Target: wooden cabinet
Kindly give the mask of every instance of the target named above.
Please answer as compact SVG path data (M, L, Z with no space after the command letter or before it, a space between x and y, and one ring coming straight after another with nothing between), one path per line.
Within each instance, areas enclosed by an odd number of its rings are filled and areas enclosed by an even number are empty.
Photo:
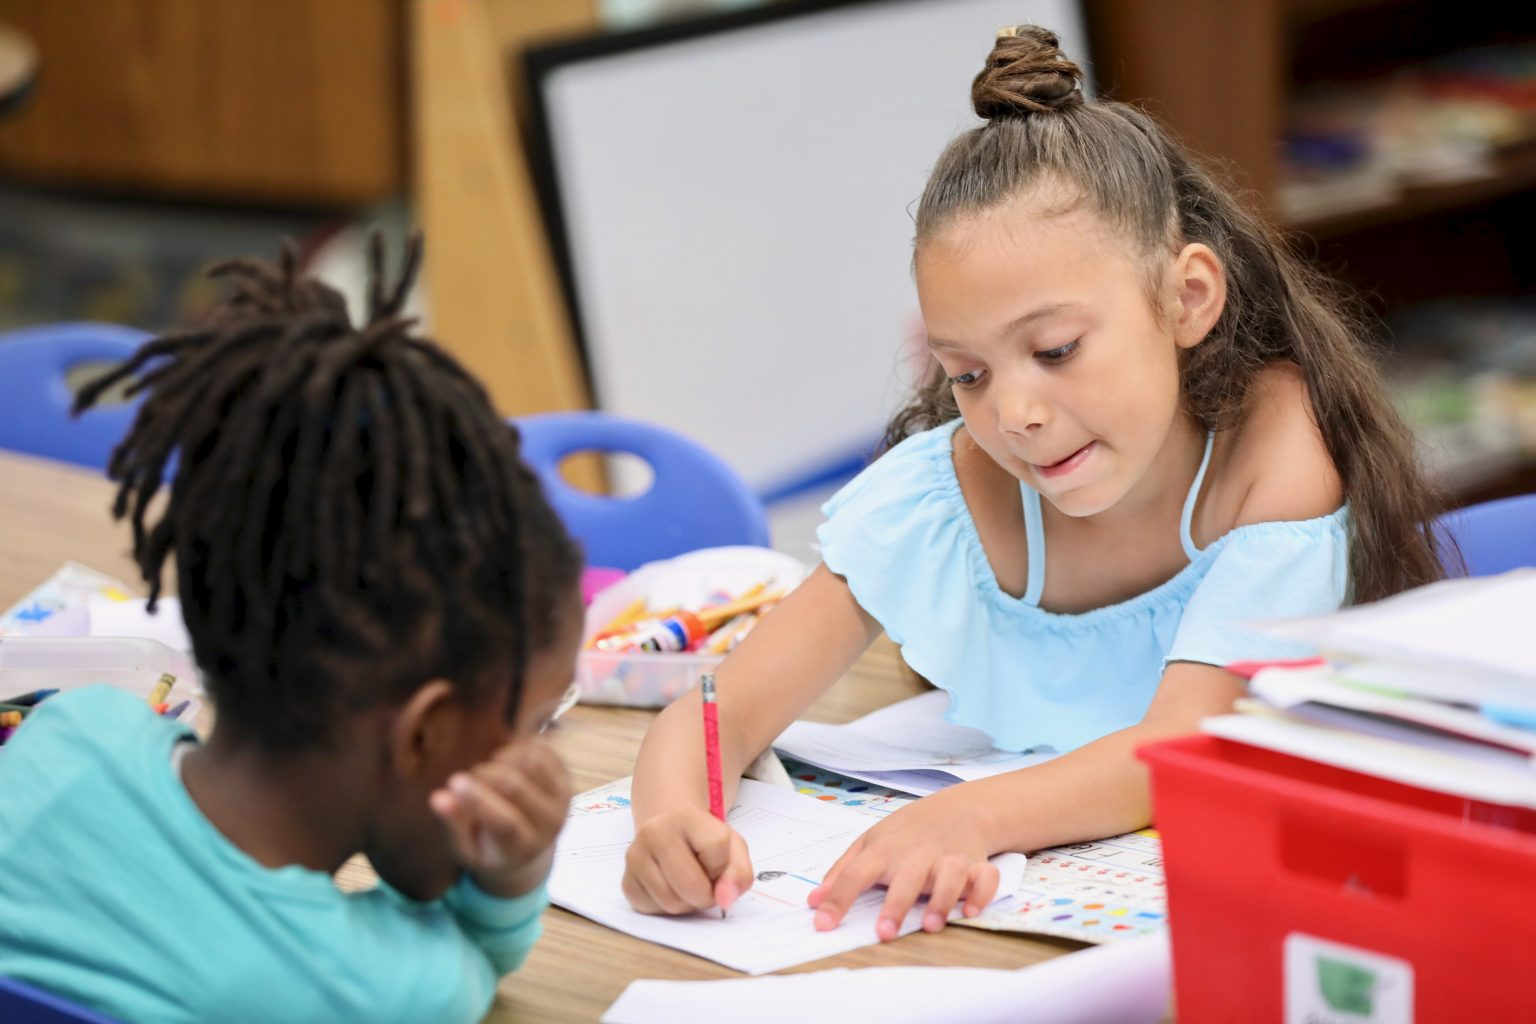
M404 35L401 0L0 0L0 20L30 37L38 53L37 87L26 108L0 124L0 175L33 183L232 202L317 206L368 204L398 193L404 182Z

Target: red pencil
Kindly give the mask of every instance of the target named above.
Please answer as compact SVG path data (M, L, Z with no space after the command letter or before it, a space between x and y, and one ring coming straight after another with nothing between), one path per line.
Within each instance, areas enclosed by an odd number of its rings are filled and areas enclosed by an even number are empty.
M707 776L711 814L724 823L726 817L723 796L723 785L718 726L718 710L713 673L703 673L700 686L703 716ZM723 907L720 916L726 916Z
M704 673L701 679L701 690L705 740L705 750L711 814L723 822L726 817L723 799L722 771L718 727L718 710L714 678L712 673Z

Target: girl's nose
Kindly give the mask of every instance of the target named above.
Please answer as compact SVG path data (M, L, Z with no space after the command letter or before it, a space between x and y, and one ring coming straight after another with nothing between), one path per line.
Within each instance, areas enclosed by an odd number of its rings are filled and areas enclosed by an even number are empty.
M1003 432L1022 435L1036 432L1049 422L1050 414L1049 404L1039 390L1020 382L1007 382L1007 386L998 390L998 413L999 427Z

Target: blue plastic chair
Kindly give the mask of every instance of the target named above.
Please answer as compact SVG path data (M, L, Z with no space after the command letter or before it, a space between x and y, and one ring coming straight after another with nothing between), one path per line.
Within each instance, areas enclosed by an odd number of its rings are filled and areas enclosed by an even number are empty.
M1518 568L1536 566L1536 493L1488 501L1444 514L1437 522L1439 532L1454 539L1465 561L1467 574L1471 576L1494 575Z
M730 545L769 545L766 515L761 501L734 470L703 447L670 429L606 413L581 411L533 415L512 420L522 433L522 455L541 480L548 500L572 534L583 544L589 565L631 570L648 561L672 557L699 548ZM590 451L630 454L648 463L654 476L650 488L639 495L614 497L589 493L570 485L559 472L560 463L570 455Z
M75 419L68 413L75 397L65 380L72 367L89 362L120 362L131 356L150 335L119 325L82 322L41 326L0 333L0 447L104 471L112 451L131 425L139 403L100 406Z
M8 1024L116 1024L113 1020L83 1007L78 1006L50 993L13 979L0 977L0 1020Z

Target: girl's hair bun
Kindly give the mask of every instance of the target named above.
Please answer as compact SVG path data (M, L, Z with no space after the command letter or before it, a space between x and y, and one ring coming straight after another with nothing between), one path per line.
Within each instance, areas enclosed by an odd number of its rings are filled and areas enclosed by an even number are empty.
M1063 111L1083 104L1081 88L1082 72L1078 65L1061 53L1057 36L1048 30L1032 25L1018 25L1001 28L983 69L973 81L972 103L977 116L989 120Z

